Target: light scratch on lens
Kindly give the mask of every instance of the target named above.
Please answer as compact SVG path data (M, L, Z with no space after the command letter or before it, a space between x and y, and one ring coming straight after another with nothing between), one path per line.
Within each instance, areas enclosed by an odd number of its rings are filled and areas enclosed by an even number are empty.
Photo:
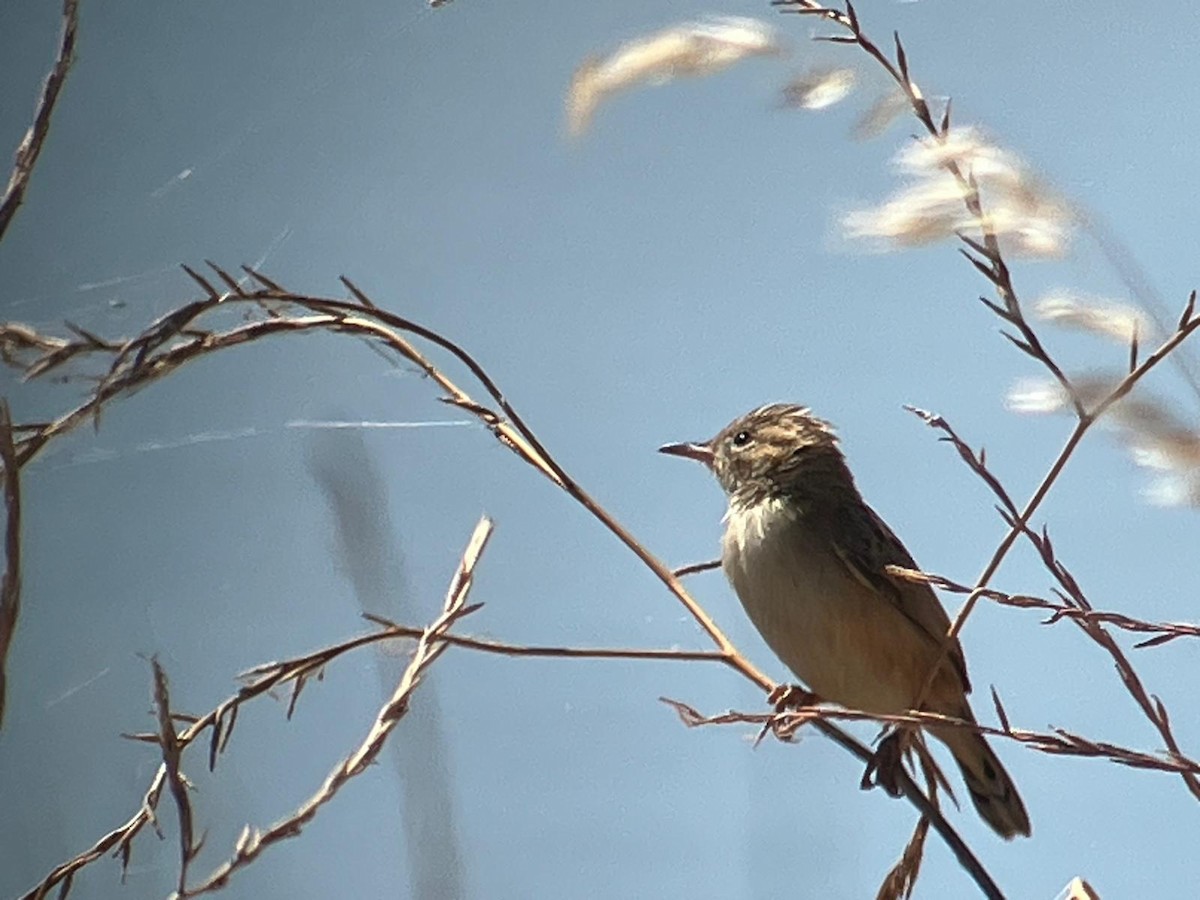
M99 463L111 462L139 454L187 448L196 445L240 440L278 434L285 430L300 429L324 430L343 429L376 430L437 428L473 426L474 422L470 420L388 421L331 421L298 419L286 422L282 428L262 428L250 427L230 430L197 432L176 440L145 441L126 449L118 450L103 448L96 448L84 451L60 463L47 466L49 471L54 471Z
M90 686L103 677L110 673L112 667L106 667L95 675L81 683L69 689L58 697L51 700L45 704L45 708L49 709L58 704L66 700L78 692Z
M472 426L475 422L468 420L432 421L348 421L294 420L286 423L286 428L331 429L397 429L420 428L455 427Z
M293 229L290 222L276 235L250 268L256 271L261 271L268 259L285 243L289 240L293 233ZM247 274L238 280L239 286L245 287L252 277Z
M93 282L86 282L76 285L75 290L79 292L86 292L99 289L108 288L139 281L155 276L170 273L177 273L178 267L174 265L165 265L160 267L129 275L117 276Z
M198 444L228 441L260 436L270 431L251 427L227 431L211 431L194 433L183 438L174 440L144 442L134 446L131 452L140 453L181 448Z
M182 170L158 188L152 191L150 195L152 199L157 199L164 195L192 176L194 172L193 168L189 167Z

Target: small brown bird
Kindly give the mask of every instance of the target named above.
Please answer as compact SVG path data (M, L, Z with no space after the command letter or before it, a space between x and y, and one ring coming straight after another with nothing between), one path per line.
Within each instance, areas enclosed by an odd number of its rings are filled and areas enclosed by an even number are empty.
M938 656L951 622L931 587L892 578L885 566L918 567L902 543L861 497L830 425L799 406L774 403L737 419L708 442L666 445L660 451L701 461L713 471L729 499L722 550L722 567L748 615L769 646L802 682L823 700L877 714L901 714L910 710ZM929 731L948 746L962 771L971 799L981 817L1005 839L1030 834L1030 820L1015 786L983 736L962 729L930 727ZM944 655L922 709L974 721L966 696L970 688L961 646L957 640Z

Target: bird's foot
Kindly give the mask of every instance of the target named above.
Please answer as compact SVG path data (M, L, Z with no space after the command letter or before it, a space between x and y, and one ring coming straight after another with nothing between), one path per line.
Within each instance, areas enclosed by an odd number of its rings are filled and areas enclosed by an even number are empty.
M768 733L773 733L776 738L789 743L794 740L797 731L806 720L787 715L788 711L819 704L820 699L817 695L796 685L779 684L775 686L768 696L768 702L776 713L765 722L754 743L756 747Z
M784 712L790 709L797 709L803 707L816 705L821 702L819 697L814 693L794 684L778 684L768 695L767 702L778 712Z
M861 789L867 790L880 785L890 796L899 797L903 794L900 784L900 776L906 744L904 732L894 731L881 741L875 753L869 761L860 784Z

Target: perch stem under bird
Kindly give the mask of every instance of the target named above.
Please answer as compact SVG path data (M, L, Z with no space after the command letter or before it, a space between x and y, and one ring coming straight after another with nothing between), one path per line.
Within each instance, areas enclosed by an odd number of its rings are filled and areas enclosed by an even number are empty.
M902 543L860 495L831 426L801 406L774 403L739 417L709 441L666 445L660 452L697 460L713 471L728 499L721 565L753 624L776 655L822 700L874 714L901 714L911 709L934 665L938 667L922 710L975 721L966 696L970 689L963 652L957 639L941 653L951 621L929 585L893 579L886 567L919 568ZM930 727L926 730L947 745L960 768L973 803L983 820L1005 839L1030 834L1030 821L1016 786L982 735L965 729Z

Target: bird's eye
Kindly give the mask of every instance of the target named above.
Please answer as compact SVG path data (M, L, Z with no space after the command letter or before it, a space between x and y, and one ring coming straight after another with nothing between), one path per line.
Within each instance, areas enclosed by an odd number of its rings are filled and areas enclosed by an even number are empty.
M738 447L743 447L750 443L751 439L750 433L745 430L740 431L733 437L732 442L733 446Z

